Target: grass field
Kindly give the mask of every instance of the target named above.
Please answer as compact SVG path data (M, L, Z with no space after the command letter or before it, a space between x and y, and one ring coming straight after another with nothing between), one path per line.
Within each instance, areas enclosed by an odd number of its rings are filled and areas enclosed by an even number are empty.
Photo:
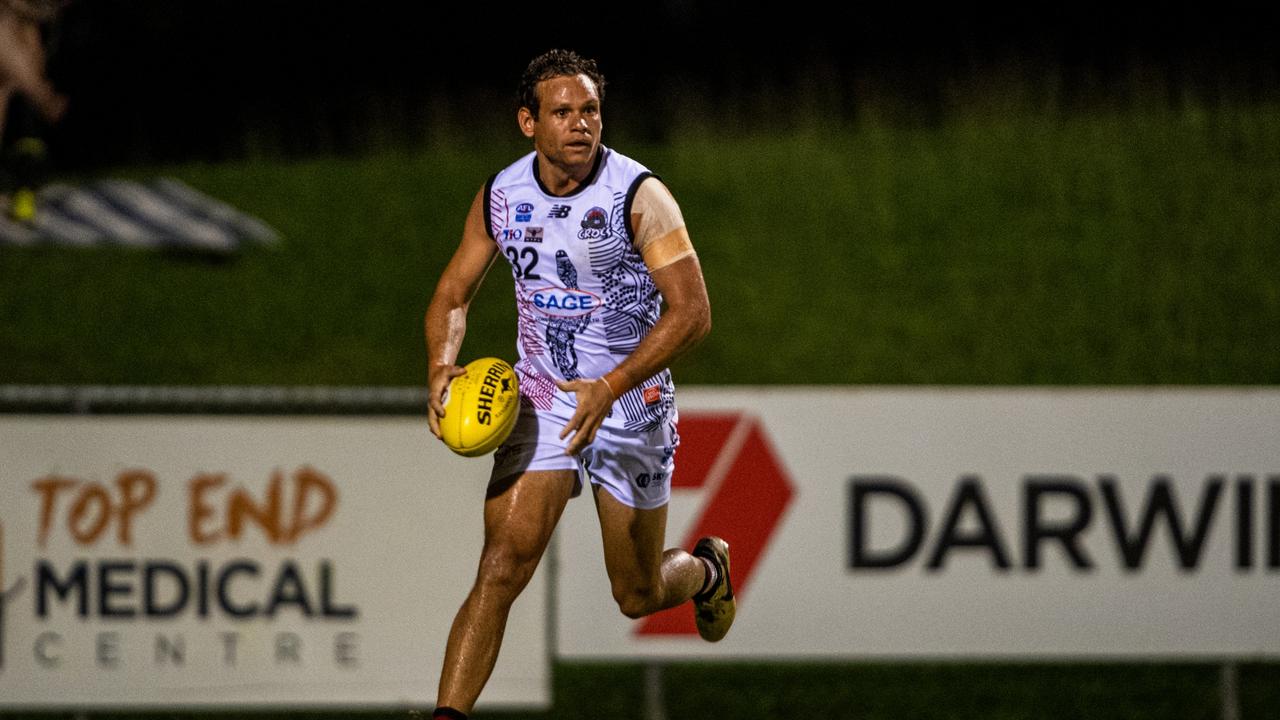
M807 129L786 136L717 138L704 131L684 132L662 147L619 146L663 175L680 199L703 264L713 303L714 330L704 345L677 365L679 382L701 383L1182 384L1276 383L1280 368L1280 280L1274 271L1280 236L1280 105L1178 111L1116 111L1068 118L972 113L929 128L867 124L827 131ZM284 243L221 262L125 250L0 249L0 383L419 384L425 373L421 320L435 279L453 249L469 199L490 173L526 149L516 138L486 146L437 138L430 148L411 153L295 162L250 162L120 171L121 175L171 174L262 217L284 234ZM464 356L514 355L511 285L497 266L473 308Z

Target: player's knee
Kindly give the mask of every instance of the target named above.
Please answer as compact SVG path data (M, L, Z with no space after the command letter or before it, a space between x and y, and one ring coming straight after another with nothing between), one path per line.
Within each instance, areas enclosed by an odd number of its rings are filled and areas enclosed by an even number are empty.
M517 548L486 548L481 563L477 579L477 583L490 593L505 598L509 601L513 600L530 580L536 569L539 559L537 555Z
M622 614L631 619L637 619L651 614L659 609L660 599L656 588L649 586L630 586L622 587L614 586L613 595Z

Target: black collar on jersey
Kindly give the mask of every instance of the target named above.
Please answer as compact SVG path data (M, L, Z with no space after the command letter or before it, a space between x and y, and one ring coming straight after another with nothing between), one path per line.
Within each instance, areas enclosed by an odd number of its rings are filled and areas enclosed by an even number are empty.
M598 149L597 155L589 174L577 188L564 195L556 195L546 187L540 177L538 155L536 152L533 161L533 176L540 190L547 196L561 198L568 198L578 195L593 183L603 162L605 148L602 144Z

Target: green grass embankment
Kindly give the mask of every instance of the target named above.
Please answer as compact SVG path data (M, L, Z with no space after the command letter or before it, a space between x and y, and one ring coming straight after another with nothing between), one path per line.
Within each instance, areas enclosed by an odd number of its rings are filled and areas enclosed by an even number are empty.
M662 147L617 145L663 175L681 202L711 290L715 328L706 343L676 366L682 383L1251 384L1280 382L1280 231L1280 106L1165 112L1116 111L1063 119L973 113L927 129L868 124L837 131L726 138L708 132L683 134ZM125 249L0 248L0 383L273 384L402 385L421 383L425 372L421 318L435 280L450 255L470 199L487 176L526 149L517 137L486 147L436 141L431 149L406 154L122 171L126 175L170 174L263 218L285 236L278 249L254 248L227 262L212 262ZM498 265L473 306L464 356L514 355L510 281Z

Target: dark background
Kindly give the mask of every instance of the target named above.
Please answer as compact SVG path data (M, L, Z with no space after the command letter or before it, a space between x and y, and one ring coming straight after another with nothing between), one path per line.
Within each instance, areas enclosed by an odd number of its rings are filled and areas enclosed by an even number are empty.
M710 122L717 133L778 131L802 122L857 122L870 116L896 124L939 123L957 103L1007 98L1058 115L1135 102L1169 104L1271 101L1280 95L1277 9L1269 4L1176 3L1124 5L1097 3L945 6L895 2L824 8L815 2L788 2L748 11L744 5L667 0L656 4L527 4L521 8L479 3L347 3L250 1L74 0L53 34L50 73L74 104L51 138L56 161L64 169L128 164L357 153L431 142L444 131L455 137L511 121L513 88L530 56L561 45L597 57L612 87L608 108L611 131L658 142L687 125Z

